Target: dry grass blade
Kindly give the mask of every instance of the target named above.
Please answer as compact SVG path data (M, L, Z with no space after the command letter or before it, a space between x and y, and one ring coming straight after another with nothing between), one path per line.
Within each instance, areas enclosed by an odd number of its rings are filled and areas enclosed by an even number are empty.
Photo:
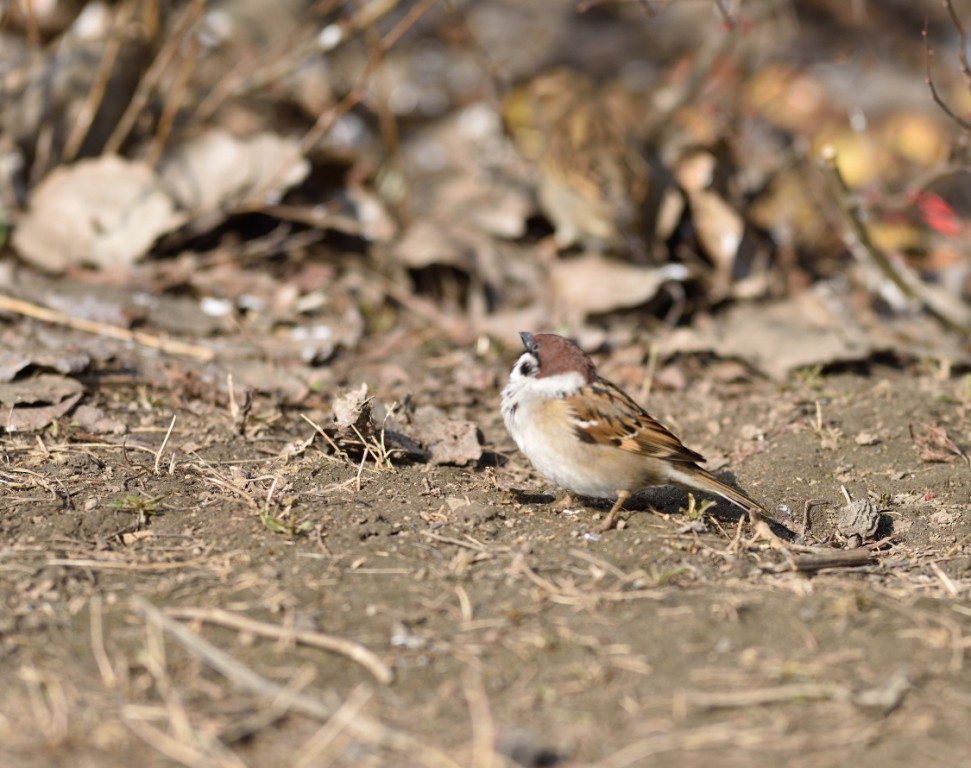
M168 617L144 598L135 596L132 600L132 606L149 621L161 627L176 639L185 650L225 677L236 687L269 698L279 695L285 687L259 675L225 652L198 636L187 627ZM425 744L410 735L393 729L374 719L364 716L359 716L348 725L348 730L356 737L373 745L405 754L412 762L431 768L460 768L458 764L441 751ZM290 710L320 720L328 720L337 711L319 699L305 694L298 694L293 697Z
M482 675L480 670L469 668L463 678L463 688L469 711L472 733L472 755L471 764L473 768L494 768L496 762L494 747L496 737L495 726Z
M161 445L156 453L154 467L154 474L159 475L159 467L164 450L169 441L176 422L177 416L173 415L169 426Z
M348 730L348 725L360 716L361 711L370 699L372 693L363 685L354 689L345 701L335 713L292 757L292 768L313 768L317 766L329 764L324 758L327 751L342 733Z
M141 661L153 680L155 688L162 700L164 715L168 720L168 732L160 730L141 719L135 711L128 709L124 720L134 733L163 754L191 768L200 768L211 765L221 768L244 768L245 764L220 741L204 729L198 728L184 705L184 695L168 672L162 627L150 622L146 627L146 639L144 652L140 656Z
M240 768L246 765L240 761L229 762L200 750L193 745L184 743L180 738L171 735L145 721L138 719L135 713L131 711L126 711L122 720L133 733L158 752L168 758L189 768L207 768L211 765L215 768Z
M98 594L91 598L89 606L90 614L90 627L92 652L104 685L109 690L114 689L118 683L118 679L112 666L104 645L103 616L103 600Z
M279 640L286 640L328 651L345 656L368 670L377 681L384 685L390 684L394 678L393 670L368 649L357 643L317 632L293 630L249 618L223 609L207 608L179 608L167 610L166 615L177 618L206 622L247 632L263 637Z
M708 709L720 709L759 706L781 703L796 700L808 701L813 700L849 700L850 692L848 686L831 683L796 683L787 685L738 691L718 692L687 692L685 702L686 706Z
M131 562L93 559L87 558L53 558L46 561L46 566L58 566L99 570L117 570L137 572L174 571L185 570L192 567L207 567L212 563L203 560L168 562Z
M295 696L314 680L317 671L310 665L305 665L291 680L283 690L270 703L267 707L260 709L245 719L235 722L225 731L220 736L225 743L231 743L252 737L265 728L275 723L284 717L290 709L290 703Z
M648 758L663 753L708 750L716 748L736 747L745 749L751 760L752 749L771 747L777 755L784 751L803 752L812 747L824 738L829 746L866 743L877 738L882 727L878 724L867 727L852 725L838 730L829 730L825 734L800 732L789 734L783 733L775 728L743 729L734 723L718 723L683 731L659 734L633 742L598 762L591 764L590 768L627 768L631 766L649 765ZM711 764L718 761L699 760L697 764ZM678 764L695 764L682 761Z

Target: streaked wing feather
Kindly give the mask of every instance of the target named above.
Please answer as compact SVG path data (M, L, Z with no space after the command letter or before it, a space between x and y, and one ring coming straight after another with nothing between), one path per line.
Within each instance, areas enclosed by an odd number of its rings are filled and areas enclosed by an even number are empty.
M691 463L704 462L703 456L685 447L677 437L651 416L632 399L617 387L601 379L591 383L566 399L571 412L575 433L583 442L613 445L623 450L654 458Z

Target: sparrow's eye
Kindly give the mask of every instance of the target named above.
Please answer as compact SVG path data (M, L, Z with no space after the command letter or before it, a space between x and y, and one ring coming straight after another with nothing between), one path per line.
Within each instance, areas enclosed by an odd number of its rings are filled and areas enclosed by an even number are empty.
M522 376L527 376L531 375L534 369L533 363L529 359L525 359L521 361L518 367L519 373Z

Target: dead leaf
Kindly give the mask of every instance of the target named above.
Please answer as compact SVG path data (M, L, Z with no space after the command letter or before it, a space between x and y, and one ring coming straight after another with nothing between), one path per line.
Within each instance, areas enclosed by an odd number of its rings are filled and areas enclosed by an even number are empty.
M909 432L920 459L927 462L933 462L952 463L958 456L971 463L971 459L949 436L944 428L936 424L924 423L915 428L913 424L909 424Z
M206 218L205 226L211 226L221 220L224 211L253 198L274 203L285 190L301 182L310 171L310 163L300 155L299 141L264 132L241 140L223 129L212 129L178 147L164 159L161 171L162 183L177 203L195 219Z
M126 430L124 422L109 416L100 408L89 405L80 405L72 416L72 422L82 429L95 434L124 434Z
M14 382L0 384L0 404L3 410L0 416L0 428L9 432L40 429L69 411L80 399L84 393L84 387L77 380L51 374L42 374L35 377Z
M685 280L689 274L687 268L679 264L670 264L660 267L642 267L629 264L597 254L590 254L557 262L551 267L550 277L557 303L563 313L571 320L582 319L590 315L602 314L616 310L638 306L652 299L665 282L677 282Z
M76 349L24 349L18 351L7 349L0 349L0 382L10 382L20 373L28 367L51 369L64 374L77 373L86 369L91 364L91 357L84 352ZM0 339L0 344L6 341Z
M400 240L394 247L395 256L403 264L411 269L420 269L435 265L448 265L463 270L468 270L470 264L463 254L463 248L459 247L453 235L443 229L440 225L426 221L418 221L407 229Z
M714 352L724 357L735 357L776 379L784 379L792 370L816 365L864 359L874 351L874 346L846 303L839 297L831 296L822 285L791 298L769 303L735 305L718 318L718 322L699 328L678 329L655 341L662 358L677 353Z
M305 399L309 391L308 380L300 374L307 371L262 360L242 359L235 360L225 359L221 364L225 371L231 373L238 387L259 392L272 393L286 403L299 403Z
M102 269L124 269L145 255L158 237L179 227L184 221L151 168L142 163L113 156L103 156L54 169L32 192L27 213L20 220L13 234L13 245L24 260L46 271L59 272L79 264L89 264Z
M454 117L443 120L403 146L403 159L414 193L410 201L416 221L403 236L394 252L413 269L442 263L467 271L474 267L465 254L480 254L493 246L491 241L523 237L527 228L527 220L534 206L528 191L528 168L505 134L500 117L491 107L480 104L468 107Z
M471 421L449 418L443 410L433 405L418 406L408 418L407 426L400 430L409 438L425 448L428 462L437 465L446 464L464 466L481 458L482 450L479 440L477 425Z
M370 419L371 410L369 406L368 387L366 383L361 383L357 388L347 391L335 399L332 408L335 425L340 429L346 429Z

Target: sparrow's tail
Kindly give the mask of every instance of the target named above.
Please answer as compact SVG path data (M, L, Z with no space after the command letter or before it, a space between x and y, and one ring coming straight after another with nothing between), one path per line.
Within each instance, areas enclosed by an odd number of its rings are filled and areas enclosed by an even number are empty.
M725 483L703 468L695 466L684 466L678 468L676 475L671 477L672 481L688 489L704 491L717 495L734 504L746 512L753 521L758 518L762 518L779 525L793 533L798 533L793 520L780 513L773 513L741 491Z

